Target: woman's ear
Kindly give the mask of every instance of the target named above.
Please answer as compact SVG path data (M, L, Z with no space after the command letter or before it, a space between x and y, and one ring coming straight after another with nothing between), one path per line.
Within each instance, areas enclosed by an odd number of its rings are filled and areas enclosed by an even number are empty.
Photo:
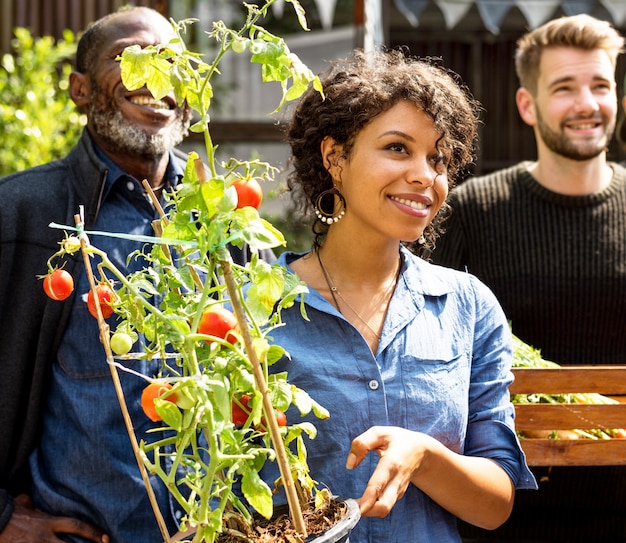
M91 92L90 82L86 74L77 72L71 72L69 79L69 93L70 97L79 109L83 109L89 104Z
M320 145L320 149L324 166L332 175L332 169L338 165L338 146L335 140L329 136L325 136Z

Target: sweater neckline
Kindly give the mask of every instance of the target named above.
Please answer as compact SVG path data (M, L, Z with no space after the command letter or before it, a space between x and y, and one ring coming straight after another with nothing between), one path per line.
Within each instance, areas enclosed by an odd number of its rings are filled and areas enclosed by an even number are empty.
M520 182L529 192L537 197L554 204L565 207L586 207L600 204L610 199L619 193L623 191L626 184L626 169L617 163L609 162L608 164L614 172L610 182L607 187L598 192L584 195L570 195L558 193L548 189L542 185L533 177L527 168L533 163L529 161L525 161L518 164L518 178Z

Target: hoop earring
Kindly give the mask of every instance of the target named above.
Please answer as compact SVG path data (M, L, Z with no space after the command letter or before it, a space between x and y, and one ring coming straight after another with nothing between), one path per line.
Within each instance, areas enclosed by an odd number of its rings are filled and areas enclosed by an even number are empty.
M322 192L318 197L314 207L315 213L319 220L327 224L336 223L345 215L346 203L344 198L340 191L335 187ZM329 196L333 196L333 209L331 213L328 213L322 210L322 200ZM334 195L339 199L339 209L336 213L334 207L335 208Z

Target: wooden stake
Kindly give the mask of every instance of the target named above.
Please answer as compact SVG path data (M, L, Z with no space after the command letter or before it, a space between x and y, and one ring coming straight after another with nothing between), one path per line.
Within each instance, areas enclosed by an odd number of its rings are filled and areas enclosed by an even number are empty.
M116 393L133 450L152 508L165 543L171 543L168 530L157 503L155 494L150 482L148 473L141 457L139 445L134 430L131 418L125 400L119 376L110 345L109 327L103 316L97 294L96 283L91 266L87 249L89 243L87 237L83 232L83 225L80 215L75 215L74 217L81 245L81 250L91 291L94 297L100 336L100 340L104 347L107 363L110 369Z

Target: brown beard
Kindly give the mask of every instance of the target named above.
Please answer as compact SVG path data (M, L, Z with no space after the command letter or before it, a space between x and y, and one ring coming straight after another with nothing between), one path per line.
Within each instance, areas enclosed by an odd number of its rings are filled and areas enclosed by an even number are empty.
M615 129L615 123L607 125L605 133L606 139L604 143L596 145L592 147L590 145L584 146L582 144L576 145L571 142L562 132L553 131L544 121L539 111L537 111L537 127L542 139L545 144L552 152L569 159L579 161L584 161L594 158L602 153L607 147Z

